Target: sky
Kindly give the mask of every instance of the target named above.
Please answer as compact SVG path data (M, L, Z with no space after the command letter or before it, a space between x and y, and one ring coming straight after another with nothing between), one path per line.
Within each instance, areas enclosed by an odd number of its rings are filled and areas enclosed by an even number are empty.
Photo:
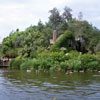
M66 5L67 6L69 7L73 10L72 15L73 13L73 17L77 17L79 12L82 11L83 15L83 19L88 21L95 26L100 29L100 5L99 0L0 0L0 42L2 42L3 38L4 38L9 35L9 34L11 31L15 31L18 27L21 31L24 30L31 25L36 25L40 19L41 19L44 24L48 19L49 15L50 15L48 11L55 7L57 7L59 9L60 13Z

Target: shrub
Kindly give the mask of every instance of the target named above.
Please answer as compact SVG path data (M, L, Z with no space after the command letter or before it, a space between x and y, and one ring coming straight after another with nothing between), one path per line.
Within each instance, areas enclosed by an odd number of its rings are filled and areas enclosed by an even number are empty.
M13 69L20 69L20 66L23 61L24 60L20 57L15 58L17 59L13 59L10 63L10 68Z
M59 40L57 40L55 44L51 46L51 50L50 48L51 51L56 51L60 49L61 47L65 47L68 48L67 40L69 39L73 41L74 41L74 37L72 33L73 32L67 31L65 31L65 32L61 37Z
M49 70L50 69L51 70L51 69L54 69L57 70L58 69L58 66L60 68L60 66L59 65L60 65L60 62L62 62L63 61L64 63L65 59L66 59L65 53L62 50L61 52L51 52L50 54L49 52L43 52L38 55L37 58L39 64L39 69L45 70L46 69L46 70ZM59 63L59 64L58 64Z
M40 65L38 59L34 59L32 60L33 62L33 69L34 69L38 70Z
M77 58L69 59L68 61L68 65L72 71L77 70L78 71L83 69L81 63L80 57L75 57Z
M29 59L24 59L26 60L22 62L20 66L21 71L22 70L33 69L33 60Z
M61 62L60 65L61 70L66 72L68 67L68 62L66 60L65 62Z
M70 51L67 56L67 59L75 59L82 54L79 53L81 52L75 51Z
M70 69L70 70L74 71L75 70L79 71L82 70L86 71L87 69L94 70L100 70L100 59L99 55L91 55L90 53L84 54L80 54L80 53L76 51L72 51L67 54L69 55L65 55L65 53L63 51L59 52L50 52L44 51L46 52L43 52L39 54L38 55L36 58L32 59L27 59L23 58L23 60L21 57L17 57L17 58L12 60L10 63L10 68L15 69L27 70L28 69L43 70L58 71L65 71L65 73L68 69L69 67Z
M12 59L10 62L10 67L12 70L13 64L15 61L15 59Z
M85 70L89 69L96 70L99 64L99 63L95 56L90 54L91 53L86 53L88 54L83 54L82 57L82 66L84 67L84 71Z

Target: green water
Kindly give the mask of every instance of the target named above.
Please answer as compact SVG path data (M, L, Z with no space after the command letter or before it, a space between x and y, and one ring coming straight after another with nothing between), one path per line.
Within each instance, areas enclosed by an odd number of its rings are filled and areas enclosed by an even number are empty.
M95 72L95 73L90 72L86 73L72 73L71 75L67 75L64 73L46 73L40 72L42 73L36 73L34 72L28 73L24 71L16 71L12 70L12 71L5 69L0 69L0 100L54 100L52 99L56 98L56 100L100 100L100 74Z

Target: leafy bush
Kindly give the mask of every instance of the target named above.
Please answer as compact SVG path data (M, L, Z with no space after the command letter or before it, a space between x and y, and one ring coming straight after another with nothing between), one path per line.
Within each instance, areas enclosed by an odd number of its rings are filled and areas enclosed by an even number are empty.
M60 65L61 70L66 72L68 68L68 62L66 60L65 62L61 62Z
M79 52L75 51L70 51L72 52L69 52L67 56L67 60L68 66L69 66L71 70L79 70L77 71L82 70L81 59L81 54Z
M73 51L69 52L66 56L65 53L63 51L59 52L49 52L45 51L39 54L38 55L36 58L32 59L22 59L21 57L17 57L17 58L12 60L10 63L10 67L13 69L17 69L26 70L28 69L35 70L33 69L38 70L43 70L58 71L65 71L65 73L68 69L68 68L73 71L75 70L79 71L82 70L86 71L87 69L92 70L100 70L100 59L99 55L91 55L90 53L84 54L82 54L76 51Z
M22 62L20 66L21 71L22 70L33 69L33 60L31 59L24 59L26 60Z
M12 59L10 62L10 68L12 69L13 68L13 64L15 61L15 59Z
M67 40L69 39L73 41L74 41L74 37L72 33L73 32L67 31L65 31L65 32L61 37L59 40L57 40L55 44L51 46L51 51L59 50L59 48L64 47L68 48L68 45Z
M96 70L99 65L99 63L96 57L92 55L89 53L85 54L83 54L82 57L82 65L84 69L85 70L89 69Z
M65 52L52 52L50 53L46 52L42 52L44 53L40 53L37 58L41 67L39 68L44 69L45 69L49 70L51 66L52 67L56 67L55 66L57 67L57 62L60 62L65 60L66 58L65 54L63 53ZM58 65L59 65L59 64L58 63Z
M72 59L76 58L81 55L81 53L77 51L70 51L67 56L68 59Z
M20 57L16 57L18 58L12 60L10 63L10 68L13 69L20 69L21 62L22 64L23 62L25 60Z

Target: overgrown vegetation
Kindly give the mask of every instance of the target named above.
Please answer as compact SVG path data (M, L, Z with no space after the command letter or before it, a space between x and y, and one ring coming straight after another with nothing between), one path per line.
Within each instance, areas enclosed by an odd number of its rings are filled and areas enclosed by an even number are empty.
M96 70L99 71L100 69L100 58L98 57L97 56L97 55L94 56L89 53L83 54L78 53L80 52L74 51L70 51L68 55L64 55L66 54L62 51L58 52L43 52L39 54L38 55L37 57L33 59L23 58L17 57L16 59L12 60L10 64L11 68L16 69L16 68L22 70L28 70L26 69L34 70L49 71L61 71L66 72L70 69L72 71L79 71L83 70L85 72L88 70L94 70L92 71Z
M19 29L18 28L15 32L11 32L10 35L3 40L2 45L1 53L3 57L16 58L11 61L10 65L12 69L17 69L24 70L29 69L34 70L47 70L54 71L52 70L59 71L66 71L70 68L72 71L75 70L79 71L82 70L87 71L88 69L91 70L100 70L100 54L98 53L100 49L100 30L90 24L85 20L82 19L82 13L79 13L78 18L73 18L72 13L72 9L65 7L63 13L62 12L61 14L57 8L53 8L50 12L49 21L44 24L40 21L39 21L37 26L32 26L28 27L25 31L19 31ZM54 45L50 46L50 44L49 40L52 39L52 33L55 28L57 32L57 37L61 36L60 37L56 42ZM75 40L79 37L80 35L85 42L81 45L78 43L80 42ZM60 49L63 47L66 49L64 51ZM68 41L71 41L71 45L68 44ZM87 53L83 53L84 49ZM83 54L80 54L80 50L82 53ZM72 51L72 50L76 50L77 51ZM68 55L65 54L67 53ZM85 45L85 49L84 47Z
M51 46L51 51L59 50L61 47L64 47L68 49L72 49L74 48L69 48L68 41L69 40L73 41L74 44L72 45L75 45L74 41L75 43L74 37L71 31L65 31L65 33L61 36L59 40L57 40L55 44Z

